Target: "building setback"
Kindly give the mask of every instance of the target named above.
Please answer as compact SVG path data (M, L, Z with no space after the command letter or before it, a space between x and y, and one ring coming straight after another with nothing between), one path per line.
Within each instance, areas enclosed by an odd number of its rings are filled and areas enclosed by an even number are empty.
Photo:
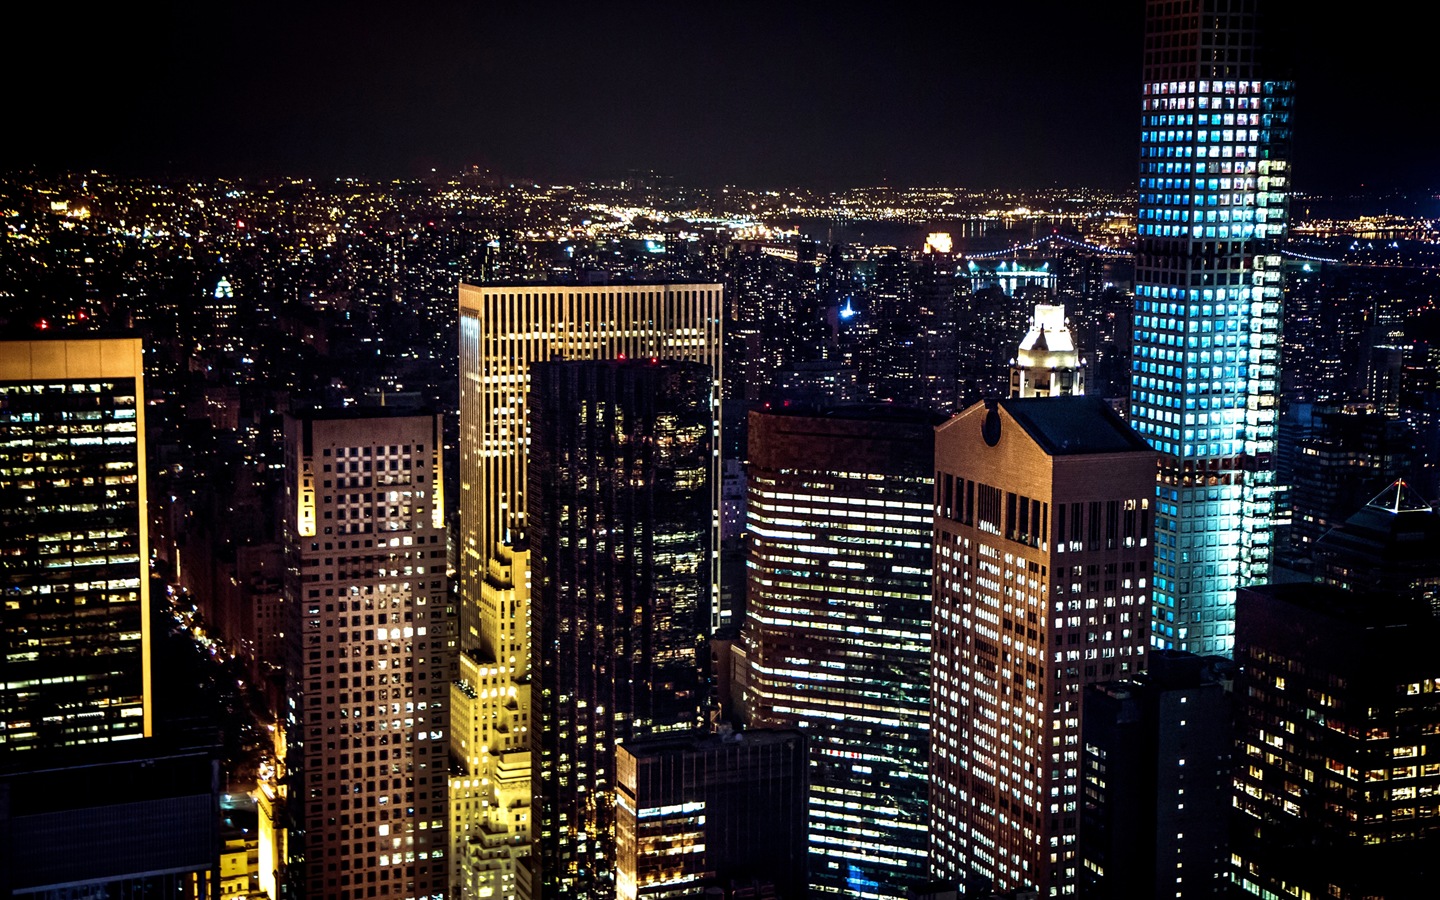
M1078 880L1077 840L1081 778L1080 707L1084 685L1126 677L1142 668L1148 637L1155 453L1097 397L1055 397L990 401L974 405L936 430L930 765L930 867L935 878L1004 890L1035 888L1045 897L1073 893Z
M447 832L448 682L454 654L453 613L448 609L440 417L381 409L346 409L285 418L285 526L288 623L286 741L289 882L302 896L336 898L411 898L443 896L447 889Z
M813 411L752 412L749 421L748 529L750 534L748 611L742 634L749 722L756 727L801 729L809 736L809 813L811 885L818 892L856 897L904 897L905 887L925 878L929 682L932 466L936 413L899 407L861 404Z
M695 729L701 724L703 691L699 656L710 621L712 490L712 370L699 363L667 360L537 362L530 367L529 539L532 575L532 676L533 882L542 897L597 900L614 896L615 749L633 739Z
M754 730L732 733L653 738L634 741L617 749L616 772L616 898L627 900L691 897L708 886L736 892L751 889L780 900L803 900L806 896L806 759L804 735L797 731Z
M1157 490L1154 644L1158 647L1228 655L1233 644L1234 592L1239 586L1268 581L1273 548L1274 458L1279 394L1281 258L1274 242L1285 234L1288 216L1290 84L1263 79L1256 0L1149 0L1146 7L1130 423L1162 455Z

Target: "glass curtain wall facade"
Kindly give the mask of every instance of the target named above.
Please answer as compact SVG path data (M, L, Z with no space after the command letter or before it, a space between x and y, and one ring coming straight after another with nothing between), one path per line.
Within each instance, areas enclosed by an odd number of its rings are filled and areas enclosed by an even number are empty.
M718 452L721 364L721 285L715 284L635 285L580 287L460 284L461 539L459 548L462 600L462 647L469 649L480 644L478 619L487 558L498 542L511 542L510 530L526 525L527 415L530 364L555 359L680 359L703 363L713 372L710 399L716 448L709 482L714 489L713 565L718 567L720 466ZM712 627L719 625L718 586L711 602Z
M96 339L0 342L0 587L5 601L0 610L0 753L139 738L151 735L151 680L144 384L140 339Z
M592 900L615 897L615 748L633 739L697 729L702 721L701 649L709 623L713 372L707 366L682 360L537 362L531 369L529 485L533 660L531 751L533 790L533 868L541 897Z
M753 727L802 729L808 735L810 767L809 808L810 881L814 895L903 899L907 887L925 879L929 677L932 465L936 414L894 407L860 406L805 413L751 412L749 435L749 606L742 636L749 668L746 702Z
M1132 424L1163 457L1157 495L1154 645L1228 656L1233 646L1235 589L1267 580L1271 563L1275 485L1273 460L1278 409L1282 283L1278 241L1287 233L1291 84L1263 79L1256 0L1150 0L1146 19L1134 334L1130 414Z

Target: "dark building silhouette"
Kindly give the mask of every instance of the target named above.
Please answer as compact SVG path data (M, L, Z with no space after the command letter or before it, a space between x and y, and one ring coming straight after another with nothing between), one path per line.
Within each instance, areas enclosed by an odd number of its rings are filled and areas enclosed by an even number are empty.
M700 725L704 692L699 672L700 652L709 621L712 440L711 369L703 364L670 360L620 361L537 362L530 367L529 534L532 574L532 761L536 879L542 896L595 899L614 896L615 750L631 740L669 732L688 732Z
M862 405L806 411L751 412L749 451L749 612L742 635L749 721L759 728L803 728L809 737L810 877L815 890L858 897L900 897L906 885L925 878L929 683L932 466L936 413L902 407Z
M805 736L799 731L754 730L705 735L662 737L637 740L617 748L616 897L622 900L698 895L705 887L731 890L753 888L779 900L802 900L807 896L806 861L806 768Z
M1079 840L1081 859L1080 897L1102 900L1124 897L1214 898L1228 883L1228 817L1230 806L1231 711L1225 683L1228 661L1220 657L1201 657L1178 651L1154 651L1148 657L1147 672L1126 680L1087 686L1083 702L1083 780Z
M1384 484L1414 471L1417 455L1412 432L1405 423L1364 407L1319 409L1313 412L1309 433L1295 442L1290 470L1291 541L1296 554L1308 555L1322 536L1356 510Z
M1440 617L1440 515L1408 482L1398 479L1353 515L1319 539L1314 547L1317 580L1386 602L1398 597L1421 602Z
M1234 883L1245 896L1397 900L1431 895L1440 865L1440 654L1440 625L1423 605L1397 597L1377 598L1326 585L1286 584L1241 590L1238 600L1234 822L1231 845Z

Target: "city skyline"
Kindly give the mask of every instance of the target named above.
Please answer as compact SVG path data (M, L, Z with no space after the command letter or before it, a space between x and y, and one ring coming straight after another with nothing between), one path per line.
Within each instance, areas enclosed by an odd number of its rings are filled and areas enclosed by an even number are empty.
M696 184L843 186L866 184L1133 185L1141 4L1093 6L1047 3L1028 7L971 6L875 16L799 7L728 6L724 11L567 7L561 11L444 5L411 15L381 4L287 8L119 10L45 29L59 39L22 45L18 70L69 72L66 84L33 76L10 111L16 136L0 156L0 168L96 167L147 174L416 176L475 164L514 178L560 181L621 177L631 170L653 170ZM1393 127L1422 103L1421 35L1378 15L1314 16L1289 0L1275 5L1303 95L1295 158L1301 188L1315 192L1434 184L1421 130ZM1384 71L1387 90L1361 93L1369 73Z

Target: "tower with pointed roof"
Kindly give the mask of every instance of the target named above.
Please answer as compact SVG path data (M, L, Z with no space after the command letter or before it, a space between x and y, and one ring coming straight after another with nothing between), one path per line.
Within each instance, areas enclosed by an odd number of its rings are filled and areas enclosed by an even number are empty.
M1399 478L1348 519L1322 537L1315 545L1317 580L1375 598L1406 598L1423 600L1436 615L1440 615L1440 523L1440 513L1406 480Z
M1011 397L1025 398L1030 397L1076 396L1084 394L1085 368L1077 353L1066 318L1064 305L1035 305L1030 329L1020 344L1018 353L1011 365Z

